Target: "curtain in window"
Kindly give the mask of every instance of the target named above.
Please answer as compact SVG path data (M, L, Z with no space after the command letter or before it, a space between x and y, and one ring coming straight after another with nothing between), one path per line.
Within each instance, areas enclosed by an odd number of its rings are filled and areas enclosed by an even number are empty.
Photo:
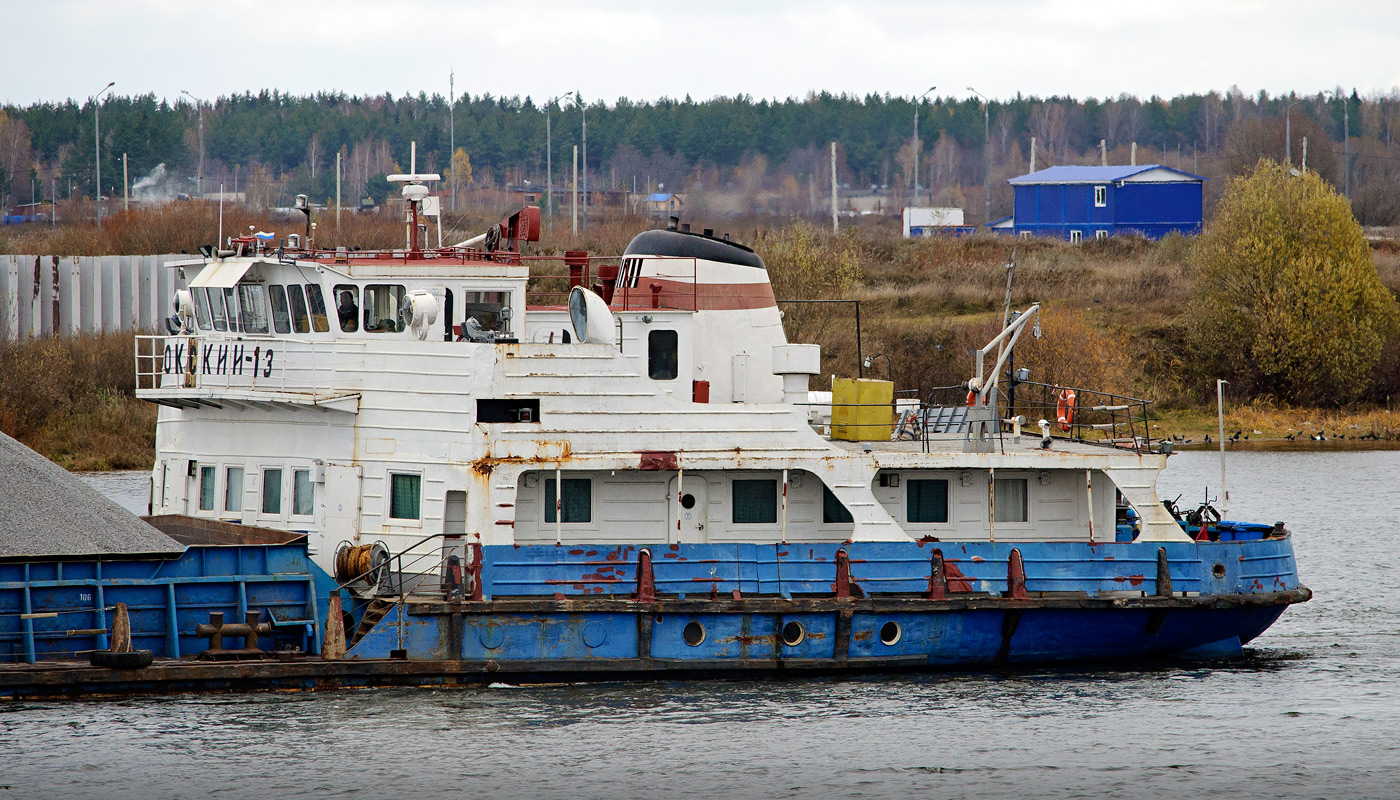
M561 507L563 517L562 522L566 524L573 523L591 523L591 479L563 479L563 495ZM554 479L548 479L545 486L545 522L555 523L556 489Z
M311 480L311 474L309 470L294 470L294 493L292 515L309 516L313 514L314 496L314 485Z
M206 466L200 468L200 492L199 507L201 511L214 511L216 474L215 467Z
M421 475L395 474L391 476L390 518L416 520L420 518L421 488Z
M1028 492L1026 479L996 479L994 483L994 522L1028 522Z
M777 522L777 480L732 480L733 510L733 522L737 524L771 524Z
M282 469L268 469L263 471L262 500L262 513L266 514L277 515L281 514Z
M242 509L242 503L244 476L244 469L240 467L228 467L226 475L226 487L225 510L239 513Z
M948 519L948 482L944 480L924 480L917 479L906 482L906 517L910 523L946 523Z

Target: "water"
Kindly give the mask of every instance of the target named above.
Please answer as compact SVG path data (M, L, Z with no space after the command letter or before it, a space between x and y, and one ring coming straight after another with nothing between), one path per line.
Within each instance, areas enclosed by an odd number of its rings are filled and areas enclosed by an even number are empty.
M770 682L668 682L542 687L158 697L109 701L0 705L0 798L13 797L175 797L341 797L462 796L562 798L772 798L840 797L1047 798L1156 797L1363 798L1400 798L1400 573L1392 564L1400 553L1394 512L1400 452L1232 453L1230 517L1269 522L1284 518L1292 529L1303 579L1317 593L1313 602L1293 608L1238 661L1221 666L1182 663L1129 671L1043 669L973 674ZM1218 462L1212 453L1175 455L1161 485L1161 495L1198 503L1203 486L1218 484ZM146 475L90 476L107 492L144 507Z

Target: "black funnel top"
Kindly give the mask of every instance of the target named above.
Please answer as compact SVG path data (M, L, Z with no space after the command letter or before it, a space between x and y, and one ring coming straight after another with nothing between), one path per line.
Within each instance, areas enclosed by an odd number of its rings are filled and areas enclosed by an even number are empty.
M694 233L663 229L641 232L627 246L623 256L647 255L695 258L756 268L766 269L762 259L749 248L735 242L721 240Z

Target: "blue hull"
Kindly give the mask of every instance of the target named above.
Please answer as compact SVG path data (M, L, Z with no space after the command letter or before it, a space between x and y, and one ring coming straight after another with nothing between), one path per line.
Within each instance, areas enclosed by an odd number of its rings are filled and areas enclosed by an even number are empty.
M1299 583L1290 540L1285 537L1235 541L1163 543L914 543L662 545L650 552L650 570L635 545L484 547L481 552L480 601L417 598L368 610L384 616L350 647L348 659L389 656L458 662L466 669L529 673L613 671L617 672L942 667L1142 658L1175 654L1230 657L1275 622L1288 604L1311 596Z

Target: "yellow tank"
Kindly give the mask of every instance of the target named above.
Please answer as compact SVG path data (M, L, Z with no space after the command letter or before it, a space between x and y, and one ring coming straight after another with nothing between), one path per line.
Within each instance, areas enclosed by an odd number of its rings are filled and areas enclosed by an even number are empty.
M893 382L884 380L833 378L832 393L832 419L831 434L833 439L856 441L888 441L891 437L893 426Z

